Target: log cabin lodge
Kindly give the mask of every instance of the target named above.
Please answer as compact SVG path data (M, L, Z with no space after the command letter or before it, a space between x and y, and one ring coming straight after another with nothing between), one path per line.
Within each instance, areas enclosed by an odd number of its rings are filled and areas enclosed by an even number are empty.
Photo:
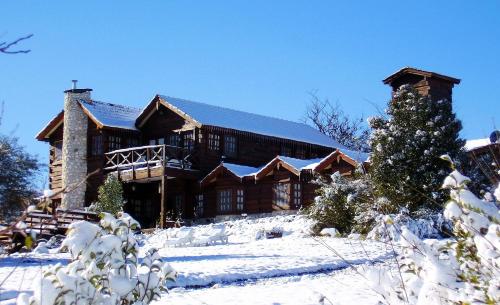
M315 174L327 177L336 171L349 176L357 166L367 160L368 154L350 150L313 128L305 124L215 106L157 94L143 109L93 100L90 93L93 89L78 89L75 81L72 89L65 91L64 108L35 137L50 144L49 173L49 187L56 195L58 190L67 190L52 197L53 202L63 208L73 209L88 206L97 199L97 191L107 175L115 175L123 182L125 201L124 209L139 221L143 227L165 226L166 221L180 216L185 219L211 218L254 213L267 213L298 209L314 201L316 186L312 181ZM410 83L422 93L439 99L446 98L451 101L451 89L460 80L435 73L411 68L403 68L383 81L395 90L402 84Z

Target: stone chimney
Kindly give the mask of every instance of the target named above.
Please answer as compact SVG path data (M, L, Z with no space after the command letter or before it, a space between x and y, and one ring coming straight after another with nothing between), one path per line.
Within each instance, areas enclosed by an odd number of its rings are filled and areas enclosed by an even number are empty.
M409 67L405 67L383 80L384 84L390 85L392 88L392 95L401 85L408 84L413 86L421 95L430 96L432 100L437 101L442 99L446 99L451 102L452 100L452 89L455 85L460 83L460 79L458 79L433 72L425 71Z
M90 93L93 89L76 89L76 81L73 81L73 89L64 91L65 95L64 102L63 142L62 153L62 180L63 188L66 188L66 192L62 196L61 208L73 209L82 208L85 206L85 200L86 184L84 180L87 174L87 136L88 118L84 113L78 101L91 99Z

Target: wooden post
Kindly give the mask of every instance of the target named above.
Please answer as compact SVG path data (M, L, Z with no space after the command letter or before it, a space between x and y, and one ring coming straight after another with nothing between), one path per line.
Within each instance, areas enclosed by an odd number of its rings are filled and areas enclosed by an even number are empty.
M166 193L166 186L167 180L164 174L163 174L161 179L160 182L160 190L161 188L160 195L160 227L165 229L166 225L166 206L167 202Z

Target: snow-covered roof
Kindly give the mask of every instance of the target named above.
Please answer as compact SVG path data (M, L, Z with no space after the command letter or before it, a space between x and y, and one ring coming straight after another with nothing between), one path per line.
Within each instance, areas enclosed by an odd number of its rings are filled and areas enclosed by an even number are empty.
M359 151L355 151L347 149L339 149L341 153L342 153L346 155L354 160L359 163L362 163L368 161L370 153L367 153Z
M109 103L98 101L94 101L80 100L80 104L91 118L106 127L119 128L133 130L137 130L135 123L137 118L142 110L138 108L116 104Z
M491 142L489 138L481 138L483 139L479 139L467 140L464 147L466 151L470 151L478 148L486 146L491 144Z
M250 176L254 174L259 171L259 168L229 163L222 163L223 166L234 174L239 177Z
M216 126L270 136L287 139L330 147L343 149L344 147L337 142L310 126L306 124L291 121L267 116L250 113L207 104L161 95L159 97L163 100L202 125Z
M312 169L323 160L323 158L307 159L298 159L289 157L279 156L278 157L279 159L287 163L292 166L299 171L303 169Z

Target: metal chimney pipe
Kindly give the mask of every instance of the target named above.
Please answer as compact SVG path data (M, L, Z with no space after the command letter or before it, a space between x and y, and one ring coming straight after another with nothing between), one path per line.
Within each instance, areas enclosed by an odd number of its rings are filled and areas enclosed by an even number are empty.
M72 86L73 91L75 89L77 89L77 84L78 80L72 80L73 85Z

